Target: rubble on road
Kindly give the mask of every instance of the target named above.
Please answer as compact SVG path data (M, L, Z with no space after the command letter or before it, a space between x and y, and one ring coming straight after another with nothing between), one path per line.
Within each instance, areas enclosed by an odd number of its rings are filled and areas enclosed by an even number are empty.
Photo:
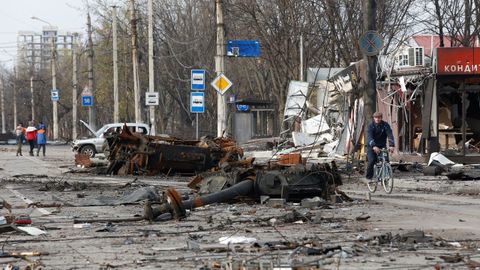
M243 155L243 150L237 147L234 139L224 138L217 138L203 137L200 141L190 140L183 140L171 137L151 136L134 133L132 133L125 125L121 132L112 134L106 138L108 148L105 152L109 163L107 174L120 175L155 175L161 173L169 173L173 172L186 173L193 173L206 171L221 165L226 162L238 161Z
M67 181L56 181L52 180L47 182L38 190L41 191L50 191L52 190L64 192L75 191L81 191L86 189L87 188L87 184L83 182L76 182L70 183Z
M226 202L243 197L259 201L261 197L267 196L270 202L277 198L281 199L279 207L283 206L286 200L298 202L305 198L320 197L324 200L330 200L332 195L337 196L337 186L343 184L335 163L317 164L286 166L280 163L275 163L268 166L252 166L253 160L231 162L224 162L221 170L198 175L187 185L198 192L196 196L184 200L174 188L167 189L164 194L164 202L158 207L152 209L148 208L143 209L153 214L143 213L146 218L153 215L153 219L167 214L176 219L186 218L186 210L190 210L210 204Z
M90 155L82 154L77 153L76 155L75 153L75 165L79 166L83 168L88 168L92 166L92 162L89 156Z

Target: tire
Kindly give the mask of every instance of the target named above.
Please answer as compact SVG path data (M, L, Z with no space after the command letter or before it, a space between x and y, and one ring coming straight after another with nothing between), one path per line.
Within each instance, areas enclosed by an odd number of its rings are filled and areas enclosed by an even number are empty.
M385 192L389 194L392 193L393 189L394 182L393 175L393 171L391 165L388 163L386 163L384 168L385 170L383 174L382 180L382 184L385 191Z
M370 192L373 193L376 191L377 187L377 181L374 179L372 179L371 182L367 182L367 186Z
M95 147L91 145L84 145L86 146L82 146L80 150L80 153L83 154L87 155L91 158L93 158L95 155L96 154Z
M367 186L370 192L373 193L377 190L377 186L378 180L377 182L379 171L379 169L376 164L374 167L374 176L371 180L370 182L367 182Z

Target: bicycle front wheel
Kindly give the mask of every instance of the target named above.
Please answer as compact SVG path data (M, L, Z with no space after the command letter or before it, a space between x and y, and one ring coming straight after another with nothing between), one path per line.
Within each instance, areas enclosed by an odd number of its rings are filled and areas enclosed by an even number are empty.
M380 172L380 167L376 165L375 164L374 171L374 177L371 179L367 179L367 186L370 192L373 193L377 190L377 186L378 182L377 180L379 176Z
M368 179L367 186L368 188L371 193L374 193L376 191L377 187L377 181L373 179L369 180Z
M383 168L382 183L384 189L386 193L390 194L393 190L394 179L393 178L393 171L391 165L388 163L386 163Z

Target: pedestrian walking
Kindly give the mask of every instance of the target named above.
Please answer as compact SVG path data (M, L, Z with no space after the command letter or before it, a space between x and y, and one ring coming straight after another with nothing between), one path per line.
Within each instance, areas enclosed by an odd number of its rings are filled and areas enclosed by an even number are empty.
M39 156L40 150L43 149L42 154L43 152L43 156L45 156L46 148L46 128L42 121L40 123L37 130L37 156Z
M34 155L33 151L35 147L37 134L37 130L35 126L33 126L33 121L29 123L29 125L26 130L26 139L30 146L30 153L29 151L30 156L34 156Z
M17 149L16 156L22 156L22 150L23 142L25 138L25 128L24 128L22 123L18 123L18 124L15 130L16 137Z

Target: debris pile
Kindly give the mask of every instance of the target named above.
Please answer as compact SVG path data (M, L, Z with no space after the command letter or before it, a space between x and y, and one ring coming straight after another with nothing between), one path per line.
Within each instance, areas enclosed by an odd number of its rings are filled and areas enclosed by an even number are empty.
M120 133L115 133L106 138L107 144L105 153L109 162L107 174L122 175L155 175L161 173L168 173L172 172L185 173L191 173L207 171L226 162L238 161L243 155L243 150L237 147L234 140L227 138L216 138L204 137L199 141L183 140L171 137L151 136L147 136L136 133L132 133L125 125Z
M76 165L83 168L88 168L92 166L92 162L89 156L85 154L75 154L75 165Z
M299 202L303 199L317 196L327 200L331 199L331 195L335 195L337 191L336 187L342 184L335 162L322 164L311 164L305 165L301 164L286 167L276 163L261 167L253 165L253 159L222 163L222 170L200 174L194 177L188 186L197 191L197 196L184 199L173 187L165 190L163 202L159 207L154 208L144 207L144 217L149 220L154 220L158 218L164 220L165 216L180 219L186 217L186 210L192 210L206 205L231 201L242 197L259 201L272 200L279 200L281 205L287 200Z

